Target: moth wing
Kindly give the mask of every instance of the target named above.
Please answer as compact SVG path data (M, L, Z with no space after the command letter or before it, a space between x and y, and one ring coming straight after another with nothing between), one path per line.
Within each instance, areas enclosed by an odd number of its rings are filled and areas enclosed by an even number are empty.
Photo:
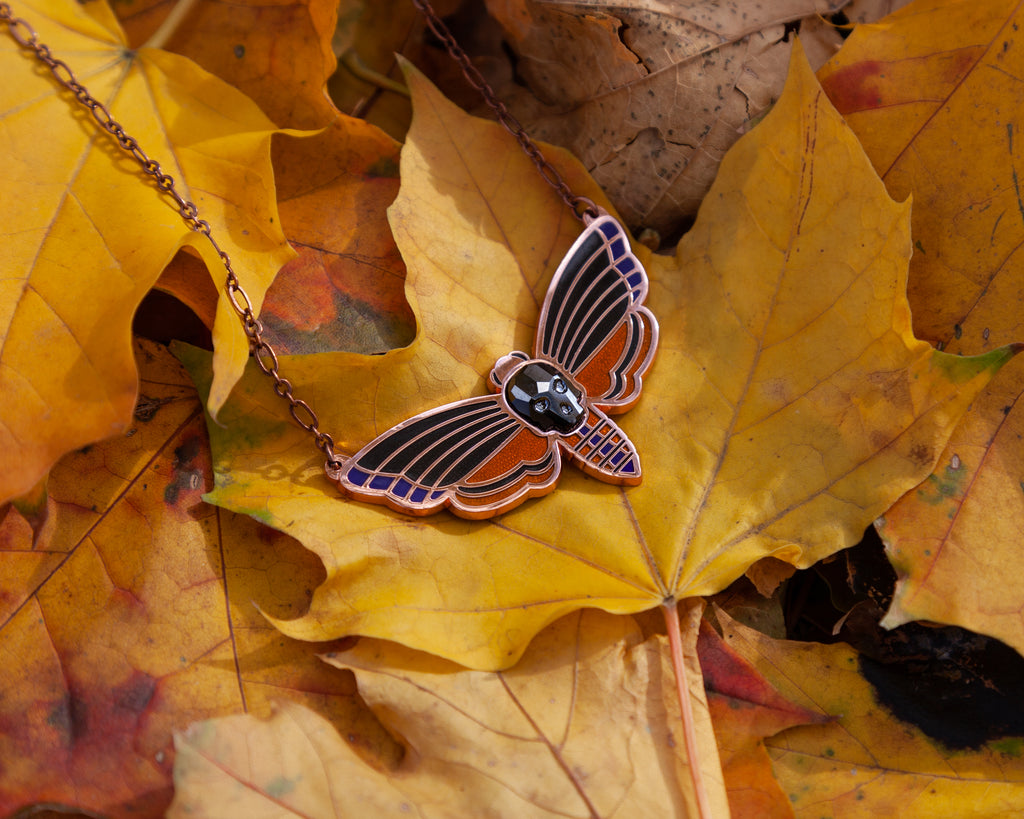
M528 498L551 491L560 471L560 454L551 439L534 433L506 408L500 397L493 395L452 403L411 418L391 428L347 460L332 475L349 494L361 500L384 504L401 513L428 515L448 505L461 517L484 518L508 510Z
M640 460L634 445L625 433L606 415L595 407L590 406L587 421L577 430L559 441L570 458L587 473L603 481L617 484L638 485L642 478Z
M556 363L586 389L589 401L610 412L623 412L639 400L643 375L652 363L657 344L658 324L652 313L643 306L649 287L647 274L631 250L628 238L616 219L606 214L593 219L563 259L549 286L539 320L534 352L536 357L548 359Z

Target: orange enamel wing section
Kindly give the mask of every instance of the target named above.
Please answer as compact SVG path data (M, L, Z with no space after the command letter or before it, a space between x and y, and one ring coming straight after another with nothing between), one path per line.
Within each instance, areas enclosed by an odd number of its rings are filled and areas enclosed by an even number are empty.
M553 362L585 388L590 402L611 412L624 412L636 403L640 395L642 374L651 366L657 345L658 327L653 314L643 305L650 287L646 271L631 251L628 238L620 224L606 213L590 223L562 261L551 282L538 322L534 356Z
M584 387L591 402L608 412L621 413L631 408L639 400L641 389L641 377L649 367L653 359L657 330L653 317L644 307L634 311L629 320L620 325L616 332L573 378Z
M453 510L462 516L471 518L486 517L511 509L529 498L545 494L552 488L560 473L560 456L552 438L541 436L524 427L512 440L500 449L461 484L454 488Z

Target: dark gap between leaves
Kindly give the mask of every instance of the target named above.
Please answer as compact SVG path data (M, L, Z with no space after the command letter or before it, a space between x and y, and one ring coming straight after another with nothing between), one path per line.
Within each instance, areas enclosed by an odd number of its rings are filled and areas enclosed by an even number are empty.
M860 671L873 688L877 701L900 719L911 723L948 748L957 750L974 749L996 739L1024 736L1024 659L1013 649L998 640L957 627L913 622L888 631L878 625L892 598L896 577L874 527L869 527L861 543L794 575L787 583L784 601L787 635L790 639L825 643L846 642L859 652Z

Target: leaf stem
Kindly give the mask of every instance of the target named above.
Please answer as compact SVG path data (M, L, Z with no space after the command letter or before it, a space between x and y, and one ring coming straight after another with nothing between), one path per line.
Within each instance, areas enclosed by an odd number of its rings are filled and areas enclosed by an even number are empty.
M170 38L174 35L181 23L192 9L197 0L179 0L159 27L143 45L142 48L163 48Z
M700 766L693 712L684 661L678 611L674 600L662 604L661 608L665 619L675 677L688 765L697 802L700 819L712 819L711 809Z

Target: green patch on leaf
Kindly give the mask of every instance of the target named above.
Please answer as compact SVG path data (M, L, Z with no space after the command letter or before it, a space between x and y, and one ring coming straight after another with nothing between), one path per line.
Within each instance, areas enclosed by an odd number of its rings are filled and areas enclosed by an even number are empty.
M367 176L374 178L398 178L399 174L399 165L395 158L385 157L377 160L367 169Z
M985 371L996 372L1024 348L1024 343L1014 343L996 349L984 354L973 356L960 356L936 350L932 357L932 365L943 372L950 382L957 384L965 383Z
M998 740L990 743L990 747L1001 754L1015 758L1020 758L1024 752L1024 738L1015 737L1017 738L1007 738Z
M278 776L267 784L266 789L267 795L274 798L281 798L292 792L296 786L296 781L283 776Z
M937 505L949 499L955 499L962 495L967 476L967 468L955 455L953 460L943 468L929 476L922 488L917 489L917 494L920 500L931 505Z

